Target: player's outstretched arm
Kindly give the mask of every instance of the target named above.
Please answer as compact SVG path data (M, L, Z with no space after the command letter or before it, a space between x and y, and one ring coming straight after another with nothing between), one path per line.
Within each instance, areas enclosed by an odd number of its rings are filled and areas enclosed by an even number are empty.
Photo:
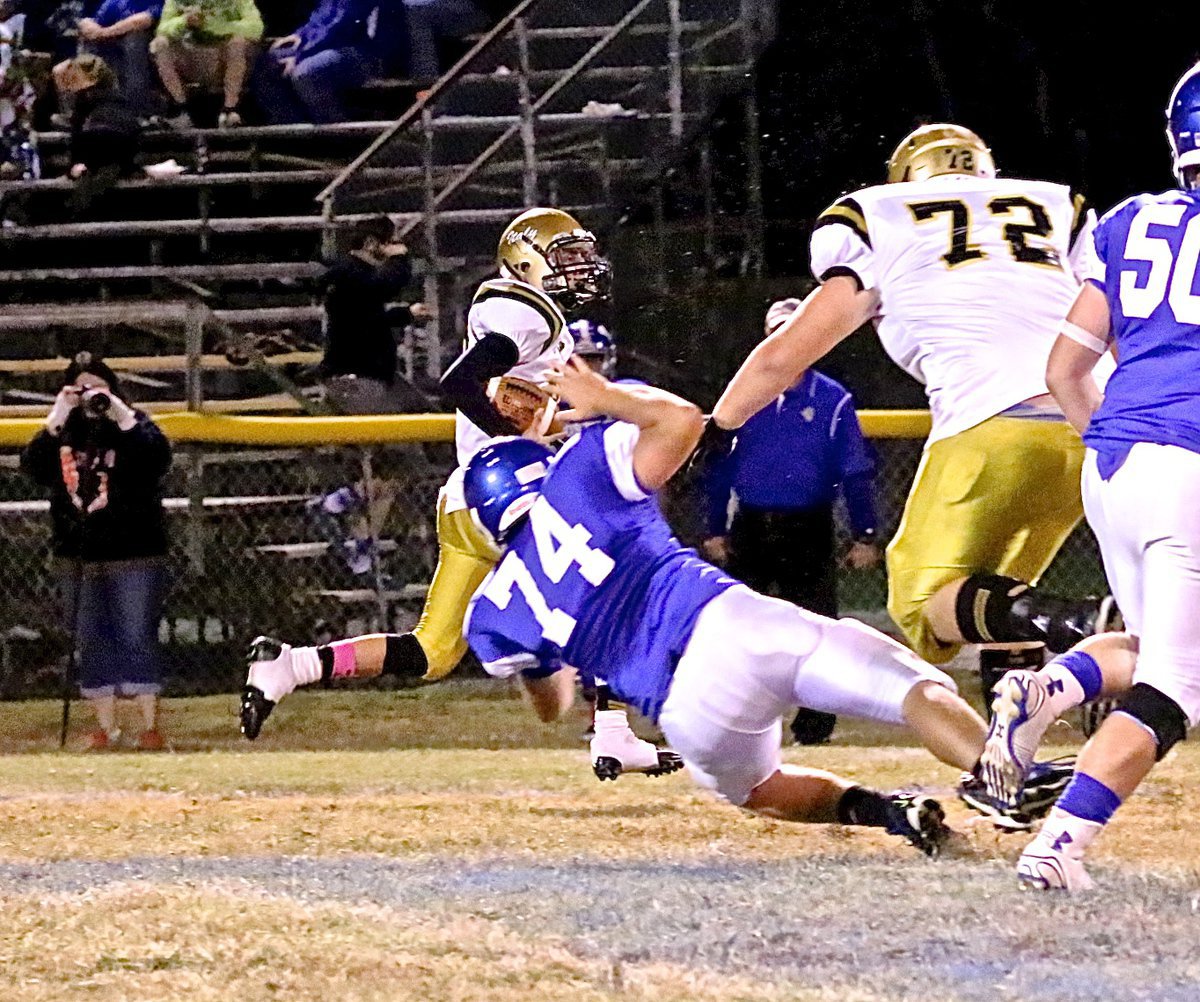
M634 424L641 430L633 455L633 470L643 490L654 492L664 486L690 455L700 437L704 423L703 415L697 406L667 391L646 385L621 385L612 383L590 369L577 358L572 358L566 366L552 370L547 378L554 392L570 404L571 409L559 415L563 423L579 422L598 417L607 417Z
M802 373L877 313L879 301L877 292L861 290L855 277L843 275L832 276L808 297L787 323L757 346L740 368L714 408L712 419L722 429L739 429L748 419L797 382Z
M1106 296L1094 285L1084 282L1049 356L1046 375L1047 386L1071 424L1082 434L1102 400L1102 395L1092 375L1094 367L1109 345L1111 316Z

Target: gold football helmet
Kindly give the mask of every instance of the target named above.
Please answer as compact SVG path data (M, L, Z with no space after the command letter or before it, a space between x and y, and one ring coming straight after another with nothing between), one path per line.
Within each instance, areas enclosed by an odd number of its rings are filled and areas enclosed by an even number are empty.
M501 236L496 261L503 274L540 289L558 301L564 308L573 309L587 302L607 297L611 279L611 265L599 253L595 236L567 212L551 208L533 208L523 213L511 222Z
M939 175L955 173L991 178L996 174L994 161L990 150L980 137L966 128L951 124L930 124L916 129L903 139L889 159L887 167L887 182L922 181Z

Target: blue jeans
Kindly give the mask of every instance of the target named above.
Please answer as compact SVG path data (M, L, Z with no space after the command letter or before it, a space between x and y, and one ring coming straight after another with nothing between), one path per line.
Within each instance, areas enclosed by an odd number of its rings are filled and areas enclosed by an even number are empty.
M270 122L274 124L288 124L304 122L331 123L345 121L350 117L344 103L344 95L367 80L374 68L373 63L354 48L349 47L322 51L299 59L290 75L283 76L281 59L286 57L286 53L270 53L260 61L254 78L253 87L257 101Z
M442 74L437 46L437 38L460 38L487 27L488 19L471 0L406 0L404 5L409 29L410 63L409 72L412 77L423 81L436 79Z
M110 695L132 696L158 693L161 688L162 662L158 633L167 580L165 568L160 559L84 563L79 574L73 564L65 567L63 582L64 613L71 628L70 616L75 615L80 689L82 696L89 699Z
M91 42L83 43L80 47L103 58L116 73L122 93L137 116L147 117L155 111L151 61L149 46L152 35L150 29L126 33L113 41Z

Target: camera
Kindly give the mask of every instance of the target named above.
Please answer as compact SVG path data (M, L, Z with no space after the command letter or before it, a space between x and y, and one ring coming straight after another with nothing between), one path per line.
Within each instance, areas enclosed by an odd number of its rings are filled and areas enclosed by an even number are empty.
M99 418L106 416L111 406L111 396L103 390L95 389L85 395L82 402L83 409L88 416Z

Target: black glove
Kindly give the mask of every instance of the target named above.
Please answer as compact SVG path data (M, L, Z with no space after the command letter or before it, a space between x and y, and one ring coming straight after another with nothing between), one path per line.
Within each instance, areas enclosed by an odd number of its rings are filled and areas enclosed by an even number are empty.
M714 466L727 458L732 453L737 437L738 431L720 428L710 416L706 421L702 435L687 463L687 473L692 476L702 476Z

